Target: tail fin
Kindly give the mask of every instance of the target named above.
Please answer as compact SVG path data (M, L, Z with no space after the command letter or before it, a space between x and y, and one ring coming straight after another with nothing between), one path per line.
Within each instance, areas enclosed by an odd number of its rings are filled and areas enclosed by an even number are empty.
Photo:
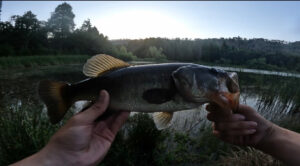
M63 117L72 104L71 99L67 92L67 88L70 86L67 83L44 80L39 83L39 87L38 90L40 98L41 98L46 105L48 110L48 115L52 124L58 123Z

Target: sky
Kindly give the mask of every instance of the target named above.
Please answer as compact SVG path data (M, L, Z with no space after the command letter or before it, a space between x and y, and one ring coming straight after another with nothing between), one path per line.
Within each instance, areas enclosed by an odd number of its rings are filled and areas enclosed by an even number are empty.
M246 1L239 2L235 1L184 1L132 1L126 2L122 1L65 1L72 6L75 17L74 21L77 27L81 26L84 20L89 18L94 26L102 33L110 39L137 39L151 37L184 38L194 39L195 38L226 38L239 36L243 38L264 38L272 40L282 40L291 42L296 41L300 41L300 2L294 1L256 1L252 2ZM1 17L1 21L8 21L12 15L22 15L27 11L31 10L36 15L39 20L45 20L49 19L56 6L62 3L62 1L3 1Z

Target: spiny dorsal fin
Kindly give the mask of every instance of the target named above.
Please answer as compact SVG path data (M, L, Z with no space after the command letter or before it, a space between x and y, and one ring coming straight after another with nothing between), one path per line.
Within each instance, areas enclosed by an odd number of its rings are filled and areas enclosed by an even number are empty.
M167 128L170 123L172 119L173 113L167 112L155 112L153 115L154 122L158 130L161 130Z
M105 72L108 71L119 68L127 67L130 66L129 64L121 60L108 55L103 54L99 54L94 56L89 59L88 59L83 68L83 74L89 77L95 77L99 76Z

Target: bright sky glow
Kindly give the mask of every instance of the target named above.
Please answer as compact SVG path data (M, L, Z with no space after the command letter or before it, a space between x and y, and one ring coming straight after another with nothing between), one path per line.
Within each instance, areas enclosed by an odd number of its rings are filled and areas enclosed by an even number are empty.
M231 2L227 1L223 2L191 1L177 1L169 2L165 1L161 2L157 1L154 2L144 1L117 2L113 1L66 1L73 7L73 11L75 15L75 24L79 27L88 18L91 20L92 24L96 26L100 32L112 39L133 39L150 37L185 38L206 38L235 37L239 36L247 38L262 38L283 40L290 41L300 41L300 2L274 2L270 1L264 2L260 1L250 2ZM56 6L62 3L61 1L3 1L1 20L7 21L13 15L21 15L30 10L37 15L38 19L46 21L54 10Z
M102 30L107 32L112 31L113 33L109 37L114 39L122 37L123 38L145 38L150 36L153 37L171 37L182 36L183 30L186 36L193 36L192 32L187 26L183 24L178 20L170 15L161 11L143 10L136 9L130 10L118 13L114 13L106 17L102 20L95 23L101 26L101 22L106 22L105 26L103 26ZM114 19L116 21L110 21Z

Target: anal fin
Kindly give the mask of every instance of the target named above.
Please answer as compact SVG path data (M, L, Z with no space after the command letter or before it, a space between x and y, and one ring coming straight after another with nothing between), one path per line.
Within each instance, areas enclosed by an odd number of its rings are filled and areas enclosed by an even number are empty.
M172 119L173 115L173 113L167 112L155 112L153 115L154 122L158 130L160 130L164 129L168 127Z

